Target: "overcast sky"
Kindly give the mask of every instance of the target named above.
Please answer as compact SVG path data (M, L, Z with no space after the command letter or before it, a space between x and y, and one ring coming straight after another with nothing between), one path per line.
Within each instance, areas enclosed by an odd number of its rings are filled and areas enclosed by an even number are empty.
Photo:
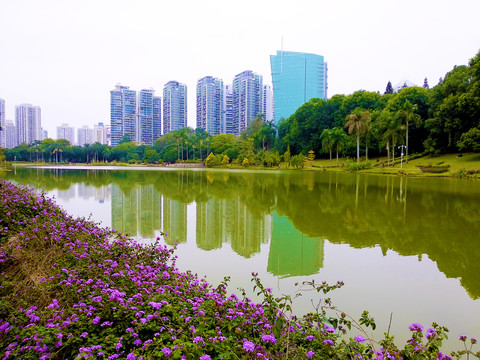
M0 97L6 101L6 118L14 120L14 106L23 103L40 106L42 110L42 124L52 138L56 138L56 127L65 122L76 128L101 122L110 123L110 92L118 82L135 90L152 88L162 97L164 84L172 79L188 85L188 125L195 128L196 80L208 75L222 78L225 84L231 83L235 75L245 70L251 70L263 75L264 84L271 84L269 57L283 46L283 50L316 53L324 56L328 64L328 95L349 94L360 89L384 92L388 80L394 85L406 79L421 86L426 76L431 87L455 65L465 65L480 50L480 0L288 0L245 0L239 1L217 0L81 0L0 0Z

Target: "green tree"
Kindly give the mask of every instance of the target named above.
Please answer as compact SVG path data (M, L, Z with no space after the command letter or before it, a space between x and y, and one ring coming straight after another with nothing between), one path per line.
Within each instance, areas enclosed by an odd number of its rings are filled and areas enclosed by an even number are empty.
M287 149L284 154L284 161L287 165L289 168L290 164L291 155L290 151L290 147L288 145Z
M148 163L155 163L159 161L160 160L160 156L159 155L155 149L150 149L145 152L145 156L144 161Z
M291 163L294 167L298 169L299 168L303 168L305 164L305 156L301 154L297 155L296 155L291 158Z
M119 144L128 143L132 141L129 133L125 133L122 137L119 143Z
M390 163L390 149L392 149L393 161L393 165L395 160L395 146L403 141L403 131L401 123L399 121L389 110L385 109L380 115L378 120L380 124L379 125L382 131L382 141L386 148L387 152L387 165L391 164Z
M334 140L333 129L324 129L321 134L320 138L322 141L322 151L326 153L329 152L330 164L331 166L332 158L332 153L334 146Z
M388 81L385 92L383 93L386 94L392 94L394 92L393 87L391 81Z
M471 128L470 130L462 134L460 139L457 145L461 151L471 151L480 152L480 129L478 128Z
M336 166L338 166L338 162L339 154L342 150L348 140L347 134L345 132L341 127L336 127L332 129L333 148L334 146L336 153Z
M405 161L408 162L409 138L409 124L414 122L417 126L421 124L422 120L420 116L416 112L418 108L416 104L414 106L408 99L403 105L397 112L394 116L398 119L405 125L406 151Z
M224 165L225 166L229 164L230 163L230 159L229 159L228 155L225 154L223 157L222 162L221 161L222 165Z
M207 157L205 161L205 165L209 167L213 166L213 161L215 156L212 151Z
M346 119L345 126L348 130L349 134L355 133L357 141L357 162L359 162L360 156L360 137L364 132L366 128L366 124L371 121L370 111L360 108L356 108L351 114L347 115Z
M427 78L425 77L423 86L425 89L429 89L429 86Z

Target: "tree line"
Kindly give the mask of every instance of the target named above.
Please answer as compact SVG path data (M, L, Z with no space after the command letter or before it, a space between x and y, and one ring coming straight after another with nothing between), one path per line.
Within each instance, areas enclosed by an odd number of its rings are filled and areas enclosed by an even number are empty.
M36 141L32 144L22 144L12 149L5 149L6 161L34 161L83 163L113 161L134 163L139 162L149 163L172 162L205 162L211 166L233 163L244 165L276 166L282 161L300 167L308 153L326 157L341 156L364 158L387 155L387 165L394 160L402 145L406 155L416 153L430 154L467 151L480 151L480 52L469 61L468 66L455 66L434 88L429 88L427 78L422 87L404 87L395 93L389 81L383 94L361 90L349 95L335 95L328 100L312 99L300 107L287 119L282 119L276 127L273 122L263 122L261 114L238 136L231 134L211 135L201 128L193 129L188 127L162 135L153 146L136 144L126 134L119 145L112 147L98 143L81 146L73 146L65 139Z

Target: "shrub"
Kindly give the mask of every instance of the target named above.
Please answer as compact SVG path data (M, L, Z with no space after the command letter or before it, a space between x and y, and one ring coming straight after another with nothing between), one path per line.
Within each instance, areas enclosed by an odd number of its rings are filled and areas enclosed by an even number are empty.
M449 171L450 166L449 164L443 165L443 162L439 162L439 165L434 165L430 164L427 166L420 166L420 170L425 173L444 173Z
M344 164L345 168L349 171L357 171L371 168L372 166L373 168L373 162L368 160L367 161L355 162L357 161L347 160Z

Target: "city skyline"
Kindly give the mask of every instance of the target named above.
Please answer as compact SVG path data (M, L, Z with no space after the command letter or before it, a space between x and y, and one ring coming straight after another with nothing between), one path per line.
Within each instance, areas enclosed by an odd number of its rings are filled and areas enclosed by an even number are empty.
M243 2L241 7L215 0L199 3L195 1L160 3L148 0L141 6L134 3L107 0L103 2L84 1L81 5L55 0L41 2L23 0L3 3L0 15L0 42L2 49L0 60L0 97L6 101L6 120L14 120L14 106L27 102L42 107L42 125L51 137L58 126L64 123L92 126L100 122L109 123L108 92L115 83L127 84L136 89L153 88L159 90L173 78L188 86L189 108L194 109L195 84L202 76L209 75L222 79L232 79L242 68L263 75L264 84L271 84L269 56L279 50L304 52L324 55L329 65L329 96L352 93L357 90L384 92L387 82L394 84L407 80L421 86L426 76L431 87L456 65L465 65L479 50L478 36L480 25L475 16L480 12L480 3L475 0L460 0L453 6L448 0L415 2L411 0L389 2L374 0L360 3L352 0L338 2L305 0L298 4L284 1ZM195 127L195 111L189 111L188 126ZM217 21L205 21L213 15Z

